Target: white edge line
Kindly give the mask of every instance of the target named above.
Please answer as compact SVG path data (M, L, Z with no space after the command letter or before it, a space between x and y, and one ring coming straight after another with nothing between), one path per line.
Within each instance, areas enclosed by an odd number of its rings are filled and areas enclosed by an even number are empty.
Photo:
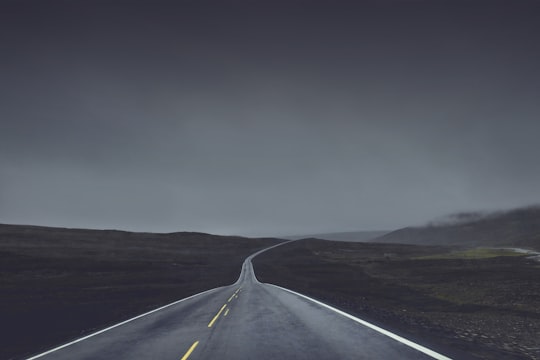
M201 292L179 300L142 314L129 319L111 326L88 335L44 352L26 359L27 360L31 360L36 359L51 353L69 346L87 339L102 333L130 322L148 315L164 309L195 297L211 292L216 291L222 287L219 287Z
M316 300L304 295L288 289L281 287L277 285L265 283L267 285L269 285L299 296L331 310L354 321L372 329L393 339L401 343L417 350L435 359L440 360L452 360L452 359L423 346L413 342L389 331L379 327L364 320L357 318L352 315Z
M106 328L83 337L44 352L26 359L27 360L31 360L36 359L61 349L82 341L107 331L130 322L153 313L187 300L222 288L227 286L223 286L192 295L174 302L142 314L119 323ZM288 243L290 241L287 241L258 251L252 255L248 256L247 260L265 251L275 247L281 245ZM241 273L238 279L232 286L237 285L240 281L242 273L244 269L245 262L244 262L241 269Z

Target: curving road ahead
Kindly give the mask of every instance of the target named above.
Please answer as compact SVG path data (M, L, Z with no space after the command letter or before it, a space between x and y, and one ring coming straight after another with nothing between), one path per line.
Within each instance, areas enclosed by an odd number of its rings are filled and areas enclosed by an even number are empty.
M94 360L107 359L124 360L149 359L170 360L223 359L374 359L445 359L449 358L318 302L286 289L258 282L253 271L251 259L268 248L252 255L245 260L239 279L235 284L210 290L176 302L38 355L27 359L58 360Z

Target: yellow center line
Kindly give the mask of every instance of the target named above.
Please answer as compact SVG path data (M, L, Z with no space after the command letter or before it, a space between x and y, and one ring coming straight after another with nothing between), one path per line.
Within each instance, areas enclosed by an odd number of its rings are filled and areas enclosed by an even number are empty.
M242 288L238 288L231 296L228 300L228 302L232 301L232 300L237 294L240 290Z
M197 346L199 343L199 341L195 341L184 355L181 359L182 360L187 360L188 358Z
M225 310L224 317L228 315L229 311L229 308L228 308Z
M214 317L208 325L208 328L212 327L212 326L218 318L224 309L226 308L227 304L223 305L219 311Z

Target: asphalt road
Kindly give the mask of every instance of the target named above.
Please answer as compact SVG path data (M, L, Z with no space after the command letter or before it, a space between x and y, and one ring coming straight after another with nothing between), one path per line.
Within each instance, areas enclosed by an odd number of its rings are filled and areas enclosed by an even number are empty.
M272 285L259 283L254 275L251 260L255 254L245 260L239 280L233 285L210 290L175 303L50 351L27 359L83 360L113 359L118 360L150 359L169 360L224 359L385 359L449 359L441 355L417 346L391 334L381 334L380 329L374 329L345 314L340 314L328 307L289 291Z

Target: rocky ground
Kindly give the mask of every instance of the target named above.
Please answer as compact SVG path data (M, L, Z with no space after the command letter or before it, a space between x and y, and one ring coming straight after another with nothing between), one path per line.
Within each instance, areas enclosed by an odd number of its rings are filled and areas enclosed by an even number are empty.
M409 245L329 242L318 240L302 240L262 254L253 261L259 281L274 283L320 299L434 348L455 358L490 359L540 359L540 267L540 263L525 255L506 250L488 249L464 249Z

